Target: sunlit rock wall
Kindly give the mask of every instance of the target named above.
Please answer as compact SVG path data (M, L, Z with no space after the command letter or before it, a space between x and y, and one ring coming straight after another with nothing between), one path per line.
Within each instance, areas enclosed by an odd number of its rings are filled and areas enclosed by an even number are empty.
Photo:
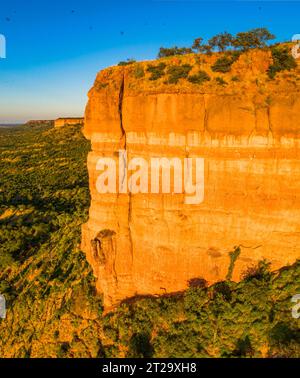
M136 79L134 66L110 68L99 73L89 96L85 117L84 134L91 140L92 150L87 158L90 180L91 204L88 223L83 226L82 246L97 278L97 289L104 294L105 307L109 307L128 297L146 294L161 294L184 290L192 278L203 278L211 283L229 278L230 252L239 245L241 252L235 262L231 279L239 280L247 268L264 259L270 261L273 270L292 263L300 256L300 103L298 83L278 78L273 83L266 79L266 70L271 62L267 52L254 52L236 62L231 74L224 75L228 83L224 88L212 80L200 86L180 81L177 85L168 85L163 82L153 83L148 80L145 62L140 64L145 70L145 77ZM100 194L96 188L97 177L96 162L101 157L113 157L118 163L118 151L125 149L129 160L133 157L142 157L149 161L153 157L204 157L204 200L199 204L189 205L185 203L185 194L132 194L128 193ZM240 81L230 82L230 75L239 75ZM179 64L175 58L167 64Z

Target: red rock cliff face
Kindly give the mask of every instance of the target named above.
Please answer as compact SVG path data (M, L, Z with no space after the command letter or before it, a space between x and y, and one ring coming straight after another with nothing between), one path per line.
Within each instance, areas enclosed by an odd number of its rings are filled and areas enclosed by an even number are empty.
M241 57L224 77L229 84L224 87L217 85L209 68L215 57L210 57L206 63L199 63L194 56L182 58L192 63L195 71L198 63L211 74L212 80L202 85L195 85L182 80L176 85L165 84L165 78L152 83L147 75L136 78L136 65L110 68L99 73L89 96L85 117L84 134L91 139L92 147L88 160L92 201L88 223L83 226L82 246L97 278L97 289L104 294L104 305L109 307L126 298L139 294L161 294L183 290L191 279L201 277L211 283L225 279L228 274L231 250L240 245L241 252L235 263L231 279L238 280L246 269L264 258L270 261L273 270L294 262L300 255L300 99L296 77L297 72L280 76L274 81L268 81L265 73L271 61L267 52L254 52ZM185 204L183 194L99 194L96 189L97 172L96 163L99 157L116 157L119 149L127 149L128 159L138 156L148 160L154 156L177 157L204 157L204 202L194 205ZM168 59L167 64L178 64L178 58ZM139 68L146 68L148 63L139 63ZM239 77L239 81L230 81L234 75Z

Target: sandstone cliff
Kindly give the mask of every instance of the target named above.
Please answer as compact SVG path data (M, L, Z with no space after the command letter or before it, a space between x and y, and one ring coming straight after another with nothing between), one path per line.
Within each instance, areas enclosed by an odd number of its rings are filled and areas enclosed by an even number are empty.
M202 277L210 283L226 279L231 262L230 253L238 245L241 250L230 275L233 280L239 280L246 269L264 258L270 261L273 269L292 263L300 256L300 107L298 70L280 73L274 81L267 78L266 71L272 60L268 51L253 51L240 56L229 73L221 74L211 71L211 66L218 56L204 57L192 55L161 60L169 66L188 63L193 67L191 73L196 73L200 69L209 73L211 80L199 85L180 79L177 84L166 83L166 76L156 80L149 80L147 69L151 61L120 67L112 67L100 72L90 92L85 116L84 133L91 140L92 148L88 158L90 180L91 204L88 223L83 226L82 246L97 278L97 289L104 294L104 305L109 307L128 297L146 294L161 294L183 290L191 279ZM204 201L196 205L185 204L183 194L99 194L96 189L97 172L96 163L100 156L115 157L119 149L126 149L128 158L139 156L149 160L151 156L190 157L204 157ZM224 82L216 80L221 75Z
M69 117L67 118L59 118L54 121L54 127L57 128L66 126L71 125L83 125L84 118L75 118Z

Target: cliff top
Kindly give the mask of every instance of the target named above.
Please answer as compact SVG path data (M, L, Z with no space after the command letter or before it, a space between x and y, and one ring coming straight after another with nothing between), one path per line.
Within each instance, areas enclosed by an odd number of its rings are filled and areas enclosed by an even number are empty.
M243 95L247 91L254 92L259 95L267 92L290 91L298 91L299 75L300 71L290 52L292 44L282 44L273 48L253 49L245 52L235 51L217 52L210 55L196 53L166 57L151 61L135 62L129 62L125 65L109 67L99 72L92 90L99 91L110 88L116 89L121 75L124 75L126 94L131 95L147 92L157 93L161 92L168 93L218 93Z

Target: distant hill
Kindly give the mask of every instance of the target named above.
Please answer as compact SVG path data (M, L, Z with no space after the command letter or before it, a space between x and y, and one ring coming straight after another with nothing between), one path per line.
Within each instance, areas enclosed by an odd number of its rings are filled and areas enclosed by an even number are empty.
M48 126L54 126L54 120L29 120L26 124L26 125L33 126L39 125Z

